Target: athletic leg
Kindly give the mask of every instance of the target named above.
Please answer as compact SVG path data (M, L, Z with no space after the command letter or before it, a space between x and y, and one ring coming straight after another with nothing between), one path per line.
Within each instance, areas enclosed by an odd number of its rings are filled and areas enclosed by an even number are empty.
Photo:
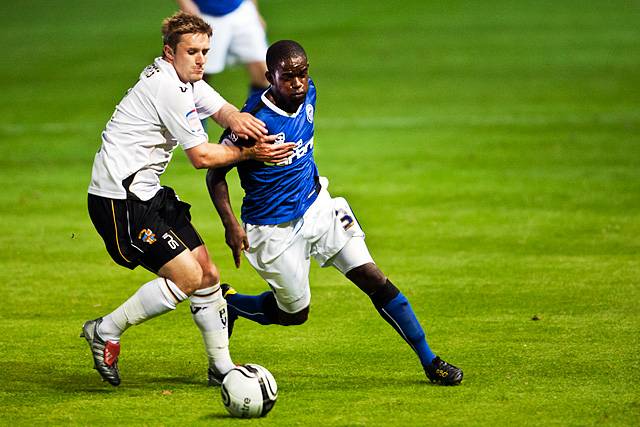
M192 251L203 272L200 288L190 296L192 318L201 332L209 362L208 376L210 385L221 382L225 374L236 366L232 361L229 350L227 304L222 295L219 282L219 274L216 266L212 263L207 249L205 245L201 245Z
M247 71L249 75L250 81L249 96L252 96L257 93L261 93L266 90L270 86L266 78L265 74L267 70L266 63L263 61L255 61L246 64Z
M308 319L310 296L308 273L310 265L309 248L301 230L304 221L300 219L286 224L282 224L277 227L263 226L247 226L247 235L250 242L255 243L245 254L247 259L252 266L269 285L272 290L256 295L239 294L235 290L225 291L225 295L229 308L230 319L239 316L264 325L276 324L288 326L302 324Z
M195 321L202 332L210 359L215 359L217 367L221 372L233 368L228 352L228 339L225 330L217 334L211 330L224 328L226 321L219 313L227 314L217 285L220 279L217 270L210 260L201 239L190 223L189 206L177 199L172 190L167 188L155 196L163 199L157 210L148 211L147 205L124 201L90 200L89 206L92 220L105 240L110 253L122 254L128 238L135 247L146 249L134 262L161 276L143 285L118 308L104 317L86 322L83 328L83 334L91 347L96 367L105 380L116 386L120 383L117 363L120 336L129 327L175 309L176 305L191 295ZM102 215L102 211L111 208L112 215ZM124 210L120 207L125 203L131 203ZM140 218L145 223L137 223L135 218ZM138 236L138 240L133 241L131 236ZM220 341L214 338L221 334ZM113 222L108 223L102 216ZM113 236L110 230L116 230Z
M303 324L308 319L309 305L293 313L286 312L279 307L273 291L267 291L257 295L240 294L232 288L228 287L225 297L230 308L229 311L232 312L237 316L242 317L263 325L267 325L276 324L286 326Z
M185 245L175 240L173 232L164 220L165 212L173 213L181 220L188 217L188 205L178 201L170 188L159 191L154 197L157 201L153 210L149 210L150 204L129 200L115 200L92 195L88 195L88 209L92 222L103 239L108 252L117 263L132 269L141 264L156 274L164 264L183 266L178 271L186 270L187 274L176 274L179 280L166 276L157 278L143 285L119 307L107 316L87 321L83 326L82 336L86 339L90 347L95 367L103 379L114 385L118 385L120 380L117 362L120 349L119 337L127 328L173 309L191 293L199 283L200 268Z
M263 23L255 6L252 2L244 2L240 7L229 16L232 29L232 37L229 46L229 55L240 63L245 64L250 79L249 97L270 87L265 75L267 69L265 60L268 45Z
M222 288L229 306L230 316L241 317L248 319L260 324L265 325L278 324L278 309L273 291L267 291L257 295L241 294L231 287Z
M121 334L132 325L136 325L157 316L173 310L200 286L202 275L202 269L195 258L187 248L184 251L161 267L158 273L159 277L142 285L135 294L128 299L119 307L111 313L105 316L98 330L101 337L112 342L119 342Z
M141 286L138 291L107 316L85 322L82 335L89 343L94 359L94 366L104 380L115 386L119 385L120 377L117 363L120 350L119 340L123 332L130 327L172 310L199 286L201 279L202 271L196 260L188 249L184 249L180 254L165 264L159 271L159 277Z
M425 333L416 316L409 302L402 292L395 286L373 262L361 263L367 259L371 260L363 238L353 237L331 262L337 268L341 271L369 297L382 318L394 328L418 356L425 372L431 381L447 385L458 385L462 379L462 371L454 366L443 361L433 353L427 342Z
M427 344L424 331L417 319L413 310L406 297L386 277L373 262L351 269L345 276L368 295L380 315L392 326L417 354L423 366L431 363L435 356Z

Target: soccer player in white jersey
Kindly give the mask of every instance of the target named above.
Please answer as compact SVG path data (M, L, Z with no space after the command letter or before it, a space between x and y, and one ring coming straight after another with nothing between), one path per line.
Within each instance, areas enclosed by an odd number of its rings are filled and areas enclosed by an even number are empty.
M266 60L268 71L266 75L271 85L267 92L249 97L243 110L250 112L265 123L270 134L278 136L276 142L295 141L298 146L288 159L278 163L247 160L236 165L245 194L241 212L244 228L240 226L231 207L225 176L230 167L211 169L207 175L207 183L211 197L225 228L227 243L231 248L237 267L243 250L249 262L272 289L256 296L240 294L226 284L221 285L229 308L229 333L238 315L262 324L297 325L307 321L310 301L309 270L312 255L323 267L333 266L366 293L379 313L400 335L417 355L428 379L436 384L457 385L462 381L463 371L438 357L430 349L423 330L405 296L385 275L374 262L367 248L362 230L345 198L332 198L327 190L328 180L319 176L313 156L316 89L308 74L309 65L304 49L295 41L285 40L273 44L268 50ZM221 140L223 146L245 146L232 130L226 130Z
M210 377L218 378L234 367L228 348L226 301L221 296L218 270L209 257L207 249L191 222L188 204L179 200L172 188L160 185L160 179L172 157L175 148L180 145L195 168L218 167L249 159L277 162L289 157L293 144L283 146L271 144L275 136L268 136L264 123L249 114L240 112L226 101L202 79L212 29L202 18L180 12L164 20L162 28L164 54L143 70L137 83L121 100L102 134L102 145L95 157L88 193L89 214L109 253L116 263L131 269L140 265L159 276L140 287L137 292L112 312L102 317L84 322L82 335L90 346L95 368L104 380L115 386L120 384L118 361L121 334L129 327L175 309L177 304L189 298L194 321L201 331L209 361ZM199 119L209 116L223 127L232 129L244 138L258 139L254 147L228 147L209 143Z

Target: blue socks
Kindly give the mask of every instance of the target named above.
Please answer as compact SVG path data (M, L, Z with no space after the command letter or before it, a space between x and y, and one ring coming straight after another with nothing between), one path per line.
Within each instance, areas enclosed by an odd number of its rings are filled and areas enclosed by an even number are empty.
M410 346L418 356L423 366L429 365L436 356L431 350L427 344L425 334L414 313L412 308L407 299L400 291L396 296L387 303L380 307L376 307L381 315L401 336Z
M388 282L384 290L384 295L371 295L374 305L380 314L398 333L409 345L418 356L423 366L430 365L436 356L427 344L425 333L417 319L413 310L406 297ZM278 309L274 294L270 291L257 295L230 294L226 296L229 312L229 317L243 317L263 325L278 324Z
M238 316L243 317L263 325L278 324L277 311L277 305L274 294L270 291L268 291L258 295L228 294L226 298L230 316Z

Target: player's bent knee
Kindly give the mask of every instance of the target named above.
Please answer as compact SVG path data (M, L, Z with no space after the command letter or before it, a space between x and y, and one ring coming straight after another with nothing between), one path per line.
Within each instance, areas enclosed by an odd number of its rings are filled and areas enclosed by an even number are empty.
M368 263L353 269L346 273L346 277L358 286L363 291L368 295L381 290L386 286L388 281L387 278L381 270L373 263Z
M400 293L399 289L392 283L387 279L385 285L381 286L377 290L373 292L368 295L375 307L380 308L385 306Z
M302 310L296 313L288 313L283 311L279 309L278 312L278 316L279 324L285 326L300 325L306 322L308 318L309 312L309 307L307 307Z
M201 287L203 276L203 271L200 265L194 258L192 259L186 257L175 258L160 269L159 275L166 277L176 284L181 291L190 296L193 292Z
M177 282L174 279L174 283L176 283L180 289L188 295L190 295L195 291L201 288L202 280L202 275L201 270L188 273L183 276L179 278Z
M212 262L207 267L203 269L203 274L202 276L200 288L206 288L218 284L220 281L220 276L219 271L216 266Z

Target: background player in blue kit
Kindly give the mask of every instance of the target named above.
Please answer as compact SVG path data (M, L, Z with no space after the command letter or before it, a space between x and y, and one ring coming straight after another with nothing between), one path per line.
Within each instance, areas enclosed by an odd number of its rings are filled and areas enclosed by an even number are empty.
M262 92L269 84L265 77L266 68L265 55L267 48L266 31L266 24L259 12L257 0L177 0L178 5L182 11L200 16L212 27L214 32L210 42L211 44L205 69L205 80L209 80L208 76L223 72L226 66L238 63L244 64L249 75L250 85L250 95L255 91Z
M309 279L310 255L323 266L334 266L367 294L380 314L401 336L417 354L428 378L433 382L445 385L458 385L463 379L462 371L433 354L426 341L424 333L407 299L373 262L366 245L363 232L346 200L342 198L332 198L327 190L328 180L319 176L313 157L316 87L308 75L308 61L304 49L295 41L285 40L274 43L267 51L267 78L272 86L262 94L255 94L248 99L242 111L250 112L265 123L270 134L277 135L276 142L295 142L297 147L289 158L277 164L254 161L244 161L236 165L245 194L241 213L244 229L238 222L231 207L225 175L231 168L209 169L207 183L211 197L225 227L227 244L231 247L237 267L243 250L249 262L268 283L271 290L255 296L240 294L228 286L223 287L229 310L230 331L234 320L239 316L264 324L297 325L307 321L310 301ZM230 130L226 130L220 141L226 145L241 145L241 140Z

